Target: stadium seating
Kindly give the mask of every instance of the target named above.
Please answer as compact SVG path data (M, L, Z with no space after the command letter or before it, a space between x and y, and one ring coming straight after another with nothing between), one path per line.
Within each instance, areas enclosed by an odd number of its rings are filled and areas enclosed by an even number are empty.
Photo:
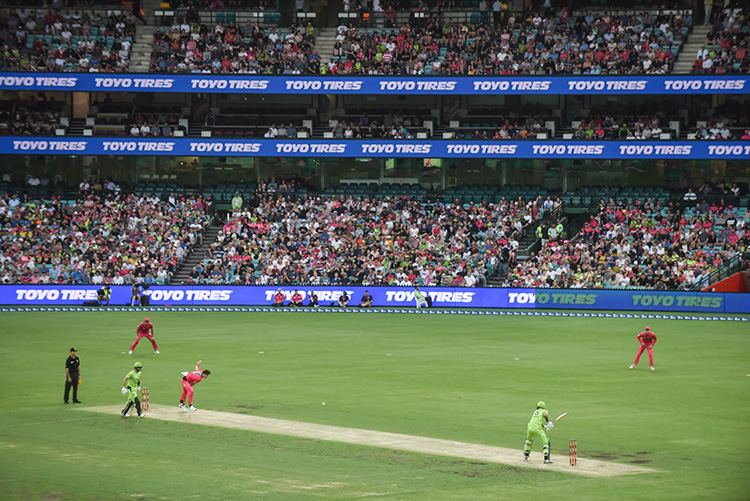
M147 284L164 284L169 282L174 272L190 253L193 246L201 242L204 229L209 223L200 198L179 199L171 203L151 198L157 192L141 186L144 196L116 196L111 193L103 198L89 194L78 200L50 199L34 199L28 195L0 195L0 259L0 279L2 283L49 284L128 284L136 282ZM40 196L42 188L27 191ZM65 226L66 232L59 232L59 226Z
M96 11L69 12L16 9L0 16L0 25L8 27L0 33L0 70L4 71L113 72L128 71L131 47L135 33L135 24L132 16L113 11L107 17L103 17Z

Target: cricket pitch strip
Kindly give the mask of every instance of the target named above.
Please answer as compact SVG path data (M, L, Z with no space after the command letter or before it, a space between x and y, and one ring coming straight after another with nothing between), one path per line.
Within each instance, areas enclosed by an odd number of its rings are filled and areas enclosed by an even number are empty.
M545 465L539 452L532 453L532 459L523 461L521 449L513 449L470 443L393 433L317 424L206 410L202 409L196 412L185 412L175 406L152 405L146 413L146 419L155 419L289 436L383 448L507 465L516 467L555 471L590 477L609 477L657 472L650 468L577 457L577 466L569 466L568 456L553 456L554 463ZM77 410L119 415L122 406L77 407ZM128 419L138 419L132 416Z

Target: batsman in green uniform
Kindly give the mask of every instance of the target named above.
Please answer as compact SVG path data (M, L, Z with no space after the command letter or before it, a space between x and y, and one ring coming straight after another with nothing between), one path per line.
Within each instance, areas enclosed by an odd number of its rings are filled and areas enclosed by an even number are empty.
M140 399L138 397L138 392L140 389L140 375L143 365L139 362L135 362L133 368L133 370L128 373L124 379L122 385L122 394L127 396L126 406L120 414L125 417L133 405L135 405L139 418L145 417L145 414L142 412Z
M545 431L551 429L553 425L549 420L549 416L547 411L545 402L539 401L530 421L527 427L527 436L524 448L524 459L528 460L531 450L533 441L535 436L540 438L543 445L544 463L552 463L550 456L550 441L547 437Z

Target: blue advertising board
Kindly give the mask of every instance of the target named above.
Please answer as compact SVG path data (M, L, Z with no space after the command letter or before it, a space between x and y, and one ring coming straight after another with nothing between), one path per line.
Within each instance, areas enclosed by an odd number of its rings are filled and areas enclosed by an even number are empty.
M720 313L750 313L750 294L741 294L615 290L467 288L429 287L421 289L433 299L433 307L585 310L662 311ZM273 303L273 296L280 287L274 286L151 286L147 292L152 306L267 306ZM96 300L97 286L62 286L4 285L0 288L0 304L14 306L81 305L84 301ZM309 294L314 291L318 296L321 307L336 304L343 291L350 296L352 305L358 304L366 289L373 297L373 305L380 307L402 307L415 305L413 289L404 287L348 287L297 287L307 305ZM130 302L130 286L112 286L111 305L124 305ZM280 288L289 301L295 288L285 286Z
M251 157L308 157L441 158L445 159L478 158L502 159L507 158L554 159L686 159L739 160L750 158L750 142L706 141L466 141L444 140L276 140L272 139L242 140L191 138L60 138L17 136L0 137L0 153L9 154L80 155L214 156Z
M412 77L354 76L332 77L296 76L172 74L24 73L0 73L0 90L79 91L156 92L188 93L293 94L355 94L368 95L391 94L414 95L440 95L444 94L475 95L550 94L558 95L603 94L746 94L750 88L750 78L746 75L720 75L698 76L689 75L659 76L611 76L451 77Z

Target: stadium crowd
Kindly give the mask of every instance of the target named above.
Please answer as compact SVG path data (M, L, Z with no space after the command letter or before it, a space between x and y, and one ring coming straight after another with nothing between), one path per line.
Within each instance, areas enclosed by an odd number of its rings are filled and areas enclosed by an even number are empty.
M354 139L365 138L410 139L416 137L415 128L419 128L423 125L420 117L413 115L402 115L398 112L387 112L382 118L378 125L378 119L371 117L365 112L359 119L353 119L349 120L343 119L337 122L332 128L333 138Z
M730 101L715 108L712 117L704 123L698 123L695 132L695 140L729 140L733 139L750 140L750 114L747 102Z
M57 125L60 124L60 113L53 111L54 107L49 107L43 110L32 110L22 105L18 105L13 112L4 111L0 111L0 130L13 135L40 136L55 135Z
M37 201L17 194L0 196L0 283L43 284L164 284L169 282L173 273L190 253L194 245L201 242L204 229L209 223L201 198L180 199L171 203L136 195L120 195L108 189L106 193L84 195L80 200L69 202L58 198Z
M287 187L287 194L273 195L261 184L257 193L246 207L236 209L225 223L216 242L205 252L204 261L193 268L189 283L205 284L364 285L421 285L472 286L485 285L488 276L506 272L515 264L518 241L531 225L542 216L541 201L503 200L497 204L471 204L466 206L436 202L422 203L404 198L377 200L319 196L296 198Z
M612 139L619 140L640 140L659 139L664 130L661 125L665 120L655 113L652 117L642 117L635 119L629 118L618 121L612 115L596 116L589 120L583 119L573 134L573 139L588 140Z
M157 137L159 136L170 137L174 136L175 129L178 128L179 120L177 116L173 113L144 113L139 111L132 116L133 120L128 130L128 135L133 136L144 136Z
M695 208L683 208L678 204L661 207L650 200L628 205L602 201L599 210L581 230L576 240L545 241L541 251L531 256L524 264L513 269L505 284L514 287L597 288L645 288L659 290L687 289L716 267L747 247L750 242L750 222L745 212L723 202L710 204L703 199Z
M748 52L750 41L750 9L726 9L718 13L706 38L706 43L697 51L694 71L700 73L720 74L731 73L748 73L750 69L750 56Z
M247 22L242 28L233 22L224 24L218 23L210 28L195 21L191 23L185 18L177 18L168 30L158 30L154 35L154 46L149 69L154 72L276 74L318 73L319 55L313 51L314 29L311 24L292 26L283 37L283 31L272 28L267 32L256 23Z
M739 187L703 185L683 209L677 201L663 207L649 199L632 203L604 201L577 234L543 241L541 250L524 261L517 260L518 242L536 228L547 211L554 213L554 201L516 199L468 204L410 200L406 197L362 199L299 193L296 181L272 179L262 182L246 204L238 194L216 240L208 244L200 262L192 268L187 284L216 285L318 285L483 286L491 279L509 287L686 289L750 244L750 222L746 208L737 208L725 202L739 195ZM57 198L36 201L17 194L0 196L0 280L4 283L53 284L167 284L202 238L210 221L202 196L159 198L122 193L115 182L106 182L97 190L82 182L80 200L67 202Z
M523 19L511 14L506 23L499 25L484 23L443 23L432 17L423 28L408 24L392 29L372 30L341 25L334 43L332 60L324 65L314 47L315 35L313 26L294 25L287 30L265 29L249 21L244 27L231 22L207 26L194 17L177 15L171 28L155 33L150 70L157 72L280 74L395 74L496 75L519 74L658 74L670 72L676 54L671 51L682 44L685 30L692 26L692 17L677 12L657 15L647 13L619 16L582 14L571 20L565 10L562 15L546 17L534 13Z
M106 17L84 11L54 11L32 10L28 12L18 9L0 17L0 71L119 72L128 71L131 42L135 34L135 25L133 17L125 14L117 15L113 13Z
M334 60L329 64L327 72L334 74L408 74L485 75L532 74L661 74L670 72L675 55L671 48L681 44L684 38L682 28L691 28L692 16L678 13L655 15L646 12L638 15L583 14L570 20L565 9L562 15L545 17L532 13L526 18L518 18L512 13L505 25L447 23L442 26L437 19L431 19L425 28L416 28L406 24L395 30L369 30L340 25L334 47Z

